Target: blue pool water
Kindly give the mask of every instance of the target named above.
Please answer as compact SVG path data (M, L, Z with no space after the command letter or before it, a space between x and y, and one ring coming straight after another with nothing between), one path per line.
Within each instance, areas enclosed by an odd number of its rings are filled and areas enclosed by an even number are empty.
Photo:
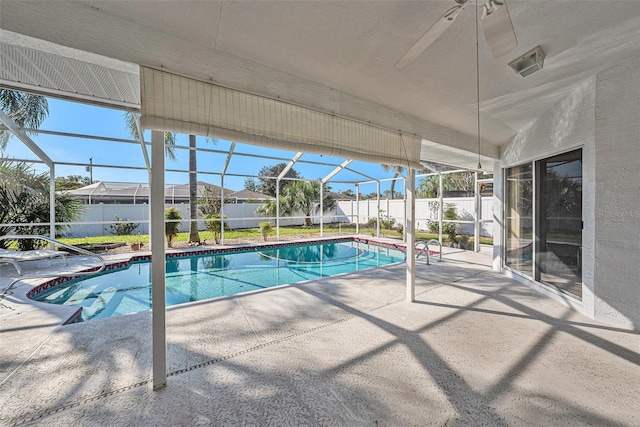
M224 296L376 267L405 260L405 253L400 250L357 242L349 242L298 245L233 253L201 255L167 259L166 270L166 295L167 305L172 305ZM83 307L82 320L109 317L151 309L151 270L149 261L138 261L125 268L112 270L93 277L65 282L35 295L34 300L51 303Z

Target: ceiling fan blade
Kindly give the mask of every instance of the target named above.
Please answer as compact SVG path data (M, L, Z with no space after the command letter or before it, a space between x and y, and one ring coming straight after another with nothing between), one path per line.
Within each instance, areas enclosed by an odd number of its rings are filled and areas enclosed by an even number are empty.
M482 29L491 50L493 58L498 58L506 54L517 46L518 42L507 6L506 0L490 0L483 6L478 18Z
M453 22L468 3L470 0L466 0L465 2L450 9L435 23L431 26L417 42L396 62L395 67L398 68L403 68L409 65L443 33Z

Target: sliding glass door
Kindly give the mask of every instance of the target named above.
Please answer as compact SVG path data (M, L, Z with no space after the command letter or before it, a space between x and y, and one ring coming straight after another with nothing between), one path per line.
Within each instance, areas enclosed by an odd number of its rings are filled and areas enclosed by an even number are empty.
M581 299L582 292L582 150L577 150L568 153L507 169L505 176L506 181L505 220L505 265L534 279L554 286Z
M582 284L581 266L582 238L582 156L581 149L557 156L539 161L537 166L539 187L538 232L539 243L537 247L538 253L538 267L539 273L538 280L555 286L581 298Z
M505 217L506 235L506 265L531 276L533 276L533 176L531 163L507 169L506 177L507 186L506 197L506 213Z

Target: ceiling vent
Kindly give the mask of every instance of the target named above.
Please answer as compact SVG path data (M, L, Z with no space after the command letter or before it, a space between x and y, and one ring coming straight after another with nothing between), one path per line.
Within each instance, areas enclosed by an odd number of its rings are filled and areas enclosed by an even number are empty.
M533 49L509 63L510 67L524 78L537 71L542 69L545 55L539 45Z

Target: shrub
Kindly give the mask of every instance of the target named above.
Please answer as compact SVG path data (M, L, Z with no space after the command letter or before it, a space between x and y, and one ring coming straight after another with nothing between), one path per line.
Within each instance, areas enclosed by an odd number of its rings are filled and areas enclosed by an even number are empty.
M445 209L443 213L443 217L442 232L448 236L449 241L456 243L457 241L456 237L458 230L458 224L451 222L444 222L447 220L458 220L459 218L457 212L456 204L450 203L445 204ZM439 222L436 220L429 220L428 225L428 230L434 233L439 233Z
M454 243L458 243L456 237L458 228L457 223L445 222L443 224L443 233L447 234L450 241ZM448 203L445 205L444 216L444 220L457 220L458 218L457 209L455 205L456 204Z
M218 244L220 243L221 230L221 226L222 222L220 214L208 214L204 216L206 220L205 224L208 230L213 234L215 243ZM224 226L225 231L230 229L228 225L225 221ZM225 214L224 219L228 218Z
M389 217L385 219L381 219L380 223L381 223L382 228L386 230L391 230L395 224L396 222L394 218L390 217Z
M171 249L172 245L173 238L178 235L180 223L176 221L182 220L182 214L180 210L174 207L166 208L165 215L165 219L170 222L165 222L165 233L167 237L167 244Z
M121 235L130 235L139 228L139 224L131 222L121 222L123 221L127 221L127 219L120 218L116 213L115 217L116 223L112 223L110 226L111 231L110 232L111 234L120 236Z
M260 230L260 232L265 242L266 240L267 242L267 237L272 231L272 227L270 222L262 222L259 224Z

